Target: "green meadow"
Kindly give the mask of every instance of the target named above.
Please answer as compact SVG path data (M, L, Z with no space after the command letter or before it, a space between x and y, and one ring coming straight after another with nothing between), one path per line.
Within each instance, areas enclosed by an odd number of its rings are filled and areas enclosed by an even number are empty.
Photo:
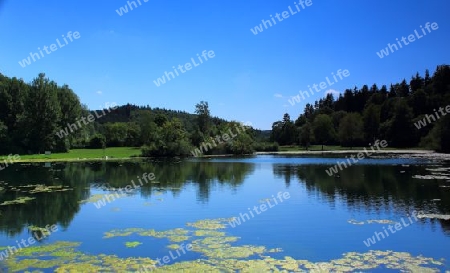
M49 155L42 154L24 155L20 155L21 158L19 162L30 161L38 162L53 161L73 161L80 160L99 159L103 159L107 157L110 159L125 159L133 157L138 157L142 154L140 148L134 147L110 147L112 148L100 149L73 149L66 153L53 153ZM1 159L7 158L7 155L2 155Z

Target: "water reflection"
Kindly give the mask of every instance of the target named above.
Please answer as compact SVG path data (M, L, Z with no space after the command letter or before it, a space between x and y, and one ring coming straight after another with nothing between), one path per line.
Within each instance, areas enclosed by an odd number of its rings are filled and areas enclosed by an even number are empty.
M151 197L156 191L169 191L176 196L186 184L192 184L197 186L197 199L202 202L208 202L211 189L215 184L227 185L234 190L244 182L246 177L254 171L254 165L241 163L222 163L179 161L171 161L101 162L67 163L54 164L50 166L43 164L17 164L10 168L6 169L0 173L0 204L6 201L15 200L20 197L26 196L36 198L23 204L4 205L0 207L0 231L10 236L20 234L27 225L41 226L58 224L64 228L68 227L80 209L80 201L87 199L91 194L91 189L100 189L102 185L106 184L117 189L131 184L131 180L145 173L155 173L157 183L145 184L137 193L144 197ZM47 186L57 186L70 187L71 190L66 191L30 193L30 184L39 184Z
M435 179L429 180L412 178L414 175L430 173L425 169L430 167L426 166L382 165L357 165L340 171L338 175L328 176L325 171L331 166L317 165L296 165L276 164L272 167L274 176L283 179L287 187L296 180L304 184L309 194L318 192L321 197L325 198L324 202L333 207L336 203L345 203L349 209L358 211L363 210L367 213L395 213L403 216L414 210L440 214L450 214L450 188L442 185L449 185L448 181ZM432 224L439 223L444 232L450 235L450 221L432 219Z
M369 213L374 212L394 212L399 215L405 215L413 210L441 214L450 214L450 189L441 185L447 181L437 180L425 180L412 178L418 174L427 174L426 166L380 165L358 165L345 169L335 176L328 176L325 171L330 165L313 164L260 163L256 157L254 164L250 161L241 162L221 160L161 161L57 163L50 166L43 164L17 164L0 172L0 203L26 196L36 198L23 204L0 205L0 231L10 236L19 235L27 225L42 226L57 224L66 229L80 210L80 202L90 197L92 189L101 190L106 183L109 187L120 188L131 184L131 180L145 173L155 173L157 183L147 183L135 193L149 199L157 191L168 191L177 197L186 185L194 185L197 190L197 201L205 203L209 201L211 191L217 185L224 185L235 191L243 184L247 177L255 172L255 167L259 164L271 164L274 177L284 180L287 188L298 181L304 185L308 194L315 195L333 207L338 203L344 203L351 210L364 210ZM62 186L72 189L67 191L48 192L44 191L30 193L31 187L25 187L30 184L34 185L39 184L47 186ZM432 220L433 224L439 224L445 232L450 233L450 221ZM266 179L272 180L273 176Z

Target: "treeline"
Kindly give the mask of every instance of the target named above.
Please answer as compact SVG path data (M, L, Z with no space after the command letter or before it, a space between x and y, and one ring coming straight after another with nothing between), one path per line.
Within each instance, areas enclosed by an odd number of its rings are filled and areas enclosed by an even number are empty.
M335 100L332 94L328 94L325 98L316 101L314 105L307 104L304 110L295 121L291 120L289 115L285 114L282 121L273 122L271 140L277 142L281 145L301 145L307 147L312 144L325 145L339 145L348 147L357 146L365 146L377 139L388 141L389 147L422 147L444 152L450 152L450 115L447 115L446 106L450 105L450 65L440 65L431 77L427 69L423 77L417 73L407 82L405 78L402 82L390 85L389 89L384 85L379 88L375 83L370 87L365 85L360 88L348 89Z
M74 148L99 148L123 146L136 147L141 147L144 156L184 156L191 155L191 151L219 136L227 133L239 123L234 121L230 122L210 115L209 107L207 102L201 102L195 106L195 114L145 106L127 105L98 110L89 110L86 106L82 105L77 95L66 85L61 86L47 78L42 73L30 83L25 83L22 79L10 78L0 74L0 154L35 154L47 151L58 152L66 152ZM202 154L220 154L224 153L241 154L251 153L256 150L277 150L277 145L264 143L266 133L250 128L232 139L207 150ZM86 122L90 115L96 119L90 122Z
M26 83L21 79L6 77L0 73L0 154L15 153L20 154L44 152L48 150L55 151L67 151L70 146L81 132L77 132L71 137L60 139L55 134L57 129L67 126L67 123L72 123L82 115L87 113L87 109L81 105L78 96L66 85L60 86L46 78L44 74L41 74L30 83Z

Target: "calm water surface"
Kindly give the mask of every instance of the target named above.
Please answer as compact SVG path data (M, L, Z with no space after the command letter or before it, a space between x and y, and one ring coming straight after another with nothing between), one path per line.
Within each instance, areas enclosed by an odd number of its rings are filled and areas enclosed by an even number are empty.
M155 161L79 163L37 164L16 164L0 172L0 240L2 265L5 272L22 272L26 271L51 272L64 265L79 265L76 271L93 272L87 257L111 257L102 255L115 255L114 266L129 258L146 257L154 260L165 257L172 251L172 257L164 267L158 266L159 272L167 271L176 263L201 261L225 272L233 272L246 267L232 267L229 259L246 261L265 259L269 256L277 260L284 260L286 256L312 263L327 262L341 258L347 252L368 253L373 250L390 251L383 259L401 255L391 253L406 252L416 260L419 255L439 261L434 265L423 265L440 273L450 269L450 221L436 218L420 218L411 222L407 217L416 210L427 214L450 215L450 179L417 179L414 175L429 175L434 168L441 176L448 172L449 164L417 159L366 159L330 177L324 172L341 158L268 156L256 156L241 158L196 159L177 161ZM207 219L227 218L217 222L225 224L224 228L208 230L223 232L234 239L215 246L220 250L214 254L203 251L198 243L201 236L192 232L207 228L186 224ZM412 263L407 258L373 268L357 269L357 263L353 263L354 272L401 272L392 263L405 267ZM156 179L116 200L117 190L138 181L144 173L154 173ZM142 236L143 230L166 231L180 228L178 236L187 234L187 238L162 235ZM71 248L42 253L39 249L59 242L76 242ZM197 244L198 248L179 255L167 247L171 244ZM100 266L107 272L124 272L137 267L119 268L110 265L104 260ZM243 254L244 247L261 246L272 252ZM31 235L39 241L20 250L18 243L24 238L28 243ZM48 234L28 227L48 227L56 224L57 230ZM366 245L368 238L374 236L376 232L386 235L384 240L380 234L370 246ZM227 257L226 248L231 246L245 246L230 250L239 257ZM401 230L391 233L388 228L396 223L401 224ZM252 208L266 204L266 211L257 214ZM120 230L121 236L105 237L111 230ZM228 221L233 217L242 221L233 228ZM83 258L62 254L76 250ZM127 246L126 241L143 243L133 247ZM278 193L288 193L289 198L276 198ZM133 232L124 233L126 228L141 228ZM412 272L425 272L421 269L409 267ZM263 266L253 271L264 272ZM7 202L19 199L17 204ZM296 269L285 267L291 273ZM39 184L44 186L36 187L29 184ZM112 194L107 202L106 194ZM35 199L24 200L23 196Z

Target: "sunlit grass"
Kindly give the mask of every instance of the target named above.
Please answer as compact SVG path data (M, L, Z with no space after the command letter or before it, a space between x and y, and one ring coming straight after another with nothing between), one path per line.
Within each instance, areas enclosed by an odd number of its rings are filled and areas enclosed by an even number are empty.
M95 159L100 159L106 156L110 159L117 159L134 157L142 155L140 148L132 147L110 147L112 148L100 149L75 149L71 150L67 153L53 153L50 155L41 154L27 155L20 155L21 161L41 161L64 160L72 160ZM7 156L1 156L0 158L7 157Z

